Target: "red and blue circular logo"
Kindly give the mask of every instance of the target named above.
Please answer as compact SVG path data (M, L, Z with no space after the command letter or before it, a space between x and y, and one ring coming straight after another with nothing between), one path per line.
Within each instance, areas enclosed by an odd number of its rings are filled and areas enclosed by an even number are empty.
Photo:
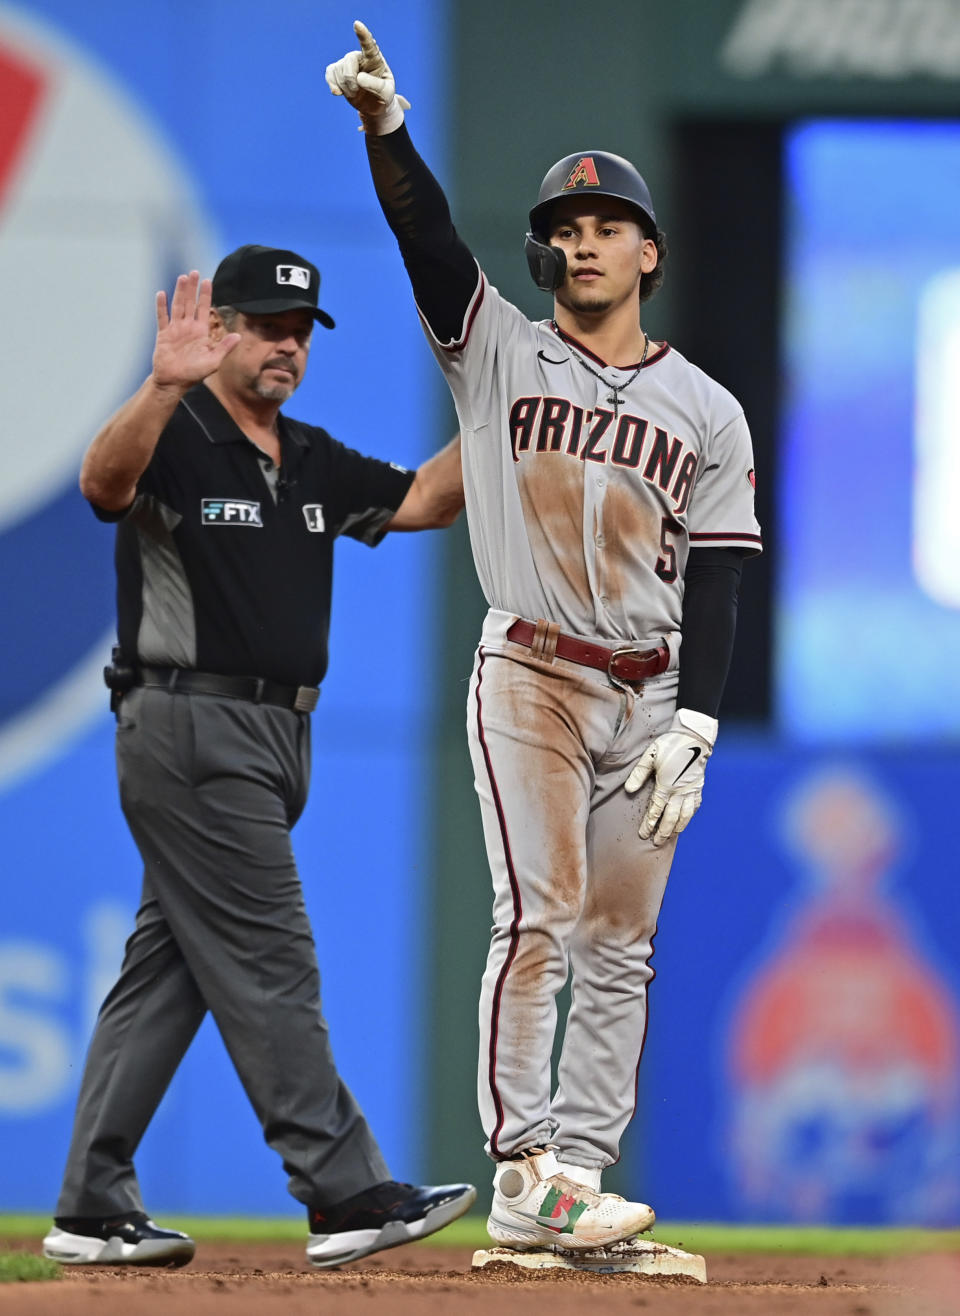
M76 488L80 462L88 443L110 414L149 372L154 330L153 295L185 268L212 269L216 255L211 224L203 214L189 177L160 129L114 78L57 30L0 5L0 285L5 293L0 340L4 385L0 429L0 605L4 619L4 642L0 655L0 781L17 775L76 733L106 703L99 676L114 629L112 537L93 517Z

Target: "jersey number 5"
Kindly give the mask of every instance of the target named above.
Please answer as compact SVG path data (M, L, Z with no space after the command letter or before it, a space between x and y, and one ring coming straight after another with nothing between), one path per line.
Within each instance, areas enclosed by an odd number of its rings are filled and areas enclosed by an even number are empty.
M655 574L666 583L673 583L677 578L677 560L675 547L667 537L671 534L683 534L683 526L673 518L665 516L661 522L660 546L663 556L658 557L655 567Z

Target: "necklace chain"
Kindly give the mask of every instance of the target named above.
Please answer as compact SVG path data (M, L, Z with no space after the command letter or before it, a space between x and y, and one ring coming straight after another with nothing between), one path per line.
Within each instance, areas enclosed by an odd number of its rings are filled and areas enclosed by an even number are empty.
M557 324L556 320L552 320L551 325L555 332L584 368L613 392L613 397L606 400L613 403L615 416L619 415L619 406L621 402L620 394L630 387L638 376L646 361L650 344L650 337L644 332L644 345L640 361L628 380L620 384L607 380L600 372L593 368L564 334Z

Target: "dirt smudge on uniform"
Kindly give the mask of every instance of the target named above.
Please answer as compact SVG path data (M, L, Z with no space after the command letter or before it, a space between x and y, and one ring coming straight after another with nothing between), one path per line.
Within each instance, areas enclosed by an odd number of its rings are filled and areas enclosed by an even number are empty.
M552 1009L551 1003L560 989L566 975L557 957L557 952L549 932L521 930L517 951L505 987L505 1009L500 1013L500 1050L506 1049L512 1053L512 1067L522 1069L535 1051Z
M607 597L625 613L629 611L624 601L634 598L649 580L653 588L659 585L653 574L660 551L661 516L657 508L651 506L631 484L611 479L607 484L603 502L599 532L603 541L597 552L597 591Z
M521 649L514 658L498 659L496 689L487 689L485 718L512 742L510 791L519 805L517 816L523 818L527 855L535 856L536 870L522 875L521 886L532 893L538 907L550 911L549 920L576 917L581 906L586 869L586 825L591 773L590 756L579 728L589 724L589 686L565 664L549 664L534 658Z
M657 849L640 841L635 833L623 839L621 834L606 841L604 861L594 860L585 895L583 912L577 936L586 941L608 942L624 947L650 937L656 926L664 886L676 843Z
M547 584L553 583L559 594L568 593L570 602L565 605L573 616L582 609L582 601L590 595L583 545L584 489L584 466L561 453L537 453L526 457L516 468L517 483L522 505L526 530L541 579Z
M516 880L523 894L523 916L516 953L505 984L505 1007L501 1013L500 1046L520 1065L520 1049L540 1046L554 998L568 976L563 947L580 917L586 878L586 829L590 779L589 755L578 726L589 725L589 692L582 678L563 664L550 664L533 658L526 649L517 649L509 657L491 656L487 670L484 703L484 725L509 741L509 763L501 765L506 775L497 781L510 800L511 815L524 832L512 848Z

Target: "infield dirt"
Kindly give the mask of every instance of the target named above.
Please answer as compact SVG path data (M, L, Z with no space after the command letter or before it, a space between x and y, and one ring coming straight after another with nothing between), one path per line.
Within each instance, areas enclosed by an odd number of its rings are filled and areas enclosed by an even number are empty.
M116 1268L65 1269L63 1279L46 1283L14 1283L0 1286L0 1316L282 1316L394 1316L591 1316L738 1316L791 1316L796 1312L825 1316L957 1316L960 1311L960 1256L850 1258L779 1255L707 1255L708 1284L633 1276L590 1276L563 1272L517 1273L515 1269L471 1272L471 1250L422 1244L398 1248L333 1272L309 1269L299 1244L201 1243L192 1265L177 1271ZM4 1249L38 1252L37 1240L4 1240Z

